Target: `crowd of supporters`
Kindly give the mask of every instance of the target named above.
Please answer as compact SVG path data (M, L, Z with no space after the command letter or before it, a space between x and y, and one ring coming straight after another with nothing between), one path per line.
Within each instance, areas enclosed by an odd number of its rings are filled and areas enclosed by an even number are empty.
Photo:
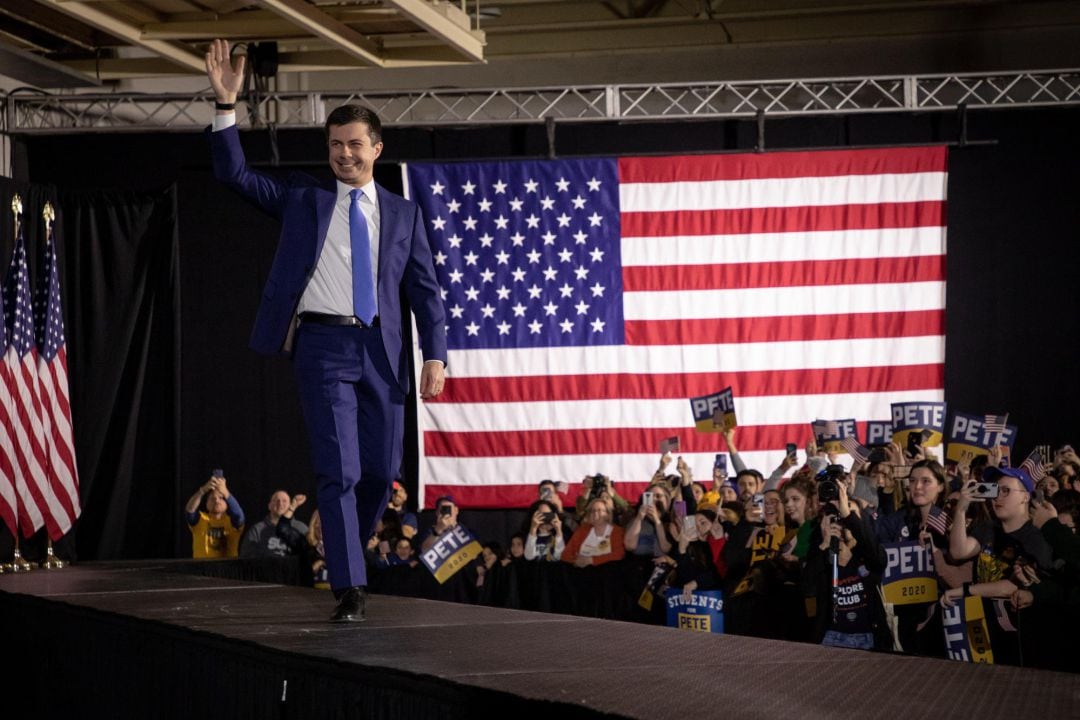
M709 479L696 480L681 457L662 456L646 490L633 499L621 496L614 482L600 474L584 478L579 490L548 480L541 482L521 528L507 543L485 541L483 555L444 584L438 584L417 557L459 522L453 497L438 498L433 524L418 533L416 517L405 512L403 501L389 508L367 546L372 591L664 624L665 603L640 603L646 590L657 596L721 590L724 633L947 658L944 617L966 597L981 598L994 662L1078 671L1080 626L1071 619L1080 606L1080 538L1076 535L1080 495L1080 459L1071 447L1060 448L1037 484L1026 470L1002 466L998 450L947 471L929 449L887 446L878 461L845 468L811 443L802 464L789 454L767 475L742 463L731 431L726 433L733 478L717 468ZM887 603L880 586L892 543L918 543L932 559L932 587L924 601L902 604ZM283 521L278 532L318 570L318 537L289 532ZM996 490L992 498L977 497L990 485Z

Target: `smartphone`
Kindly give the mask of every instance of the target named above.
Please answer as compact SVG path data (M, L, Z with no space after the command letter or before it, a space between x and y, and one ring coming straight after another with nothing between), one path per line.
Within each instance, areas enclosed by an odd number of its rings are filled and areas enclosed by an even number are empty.
M907 445L906 452L909 457L914 457L919 451L923 440L922 433L913 431L909 433L907 440Z
M719 469L725 477L727 474L727 456L723 453L716 453L714 460L714 470Z
M550 523L554 520L555 516L555 512L548 512L541 514L540 519L542 523Z
M758 493L753 495L752 501L762 516L762 519L764 516L764 494Z
M1045 493L1043 488L1037 488L1033 496L1033 503L1037 505L1042 505L1045 501Z
M997 482L979 482L976 485L972 493L973 498L993 499L998 497L999 493L999 487Z
M788 442L786 445L786 453L793 463L797 458L797 444Z
M673 516L680 522L687 517L687 510L686 501L679 500L672 503Z
M696 521L694 517L689 516L682 519L682 531L686 536L692 540L697 539L705 539L703 538L698 538Z
M444 504L439 507L438 515L442 516L447 517L452 514L452 506L448 504Z
M642 505L647 507L653 505L653 493L650 491L645 491L642 495Z
M541 499L546 499L544 500L550 499L552 494L552 490L550 485L545 485L541 492Z

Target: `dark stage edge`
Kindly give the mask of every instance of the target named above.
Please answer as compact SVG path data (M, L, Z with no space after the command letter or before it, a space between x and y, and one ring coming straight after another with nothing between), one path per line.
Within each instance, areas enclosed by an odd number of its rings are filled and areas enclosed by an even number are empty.
M731 636L709 635L628 623L384 596L370 597L366 623L334 626L325 621L334 604L328 591L176 574L165 563L90 563L60 570L0 576L0 644L17 669L0 673L3 712L19 709L40 718L75 713L78 717L287 718L525 718L534 716L660 718L848 718L894 717L1062 718L1080 713L1080 677L1058 673L877 654Z

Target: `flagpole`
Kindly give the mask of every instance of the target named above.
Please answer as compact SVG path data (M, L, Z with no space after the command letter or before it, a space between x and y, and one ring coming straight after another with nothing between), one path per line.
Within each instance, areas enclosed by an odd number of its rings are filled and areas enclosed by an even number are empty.
M47 540L46 558L40 564L41 568L47 570L60 569L65 567L67 563L54 555L52 538L46 532ZM42 213L46 229L46 242L53 242L53 231L52 226L55 219L55 211L51 203L47 201L44 206Z
M19 545L19 534L16 530L14 534L14 548L13 557L11 563L7 563L2 566L2 571L14 573L27 572L32 570L33 566L22 557ZM15 231L15 237L18 238L23 208L22 200L20 195L14 194L11 205L14 217ZM16 505L15 510L18 516L18 493L16 493L15 501Z

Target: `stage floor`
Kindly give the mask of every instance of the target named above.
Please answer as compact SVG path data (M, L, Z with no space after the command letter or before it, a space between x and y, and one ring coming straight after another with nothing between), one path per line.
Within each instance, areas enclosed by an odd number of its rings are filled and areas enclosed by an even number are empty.
M138 694L100 693L100 677L133 677L158 689L146 695L166 703L218 693L218 705L232 702L243 717L398 717L437 710L452 718L541 709L565 717L613 716L633 718L841 718L898 717L1059 718L1080 714L1080 677L1011 667L973 665L732 636L703 634L628 623L384 596L369 597L366 623L334 626L325 621L335 604L329 592L296 587L240 582L169 572L169 563L86 563L61 570L0 576L0 624L7 653L27 669L43 662L66 689L50 695L46 682L9 675L4 681L47 696L28 701L30 710L93 710L99 694L107 710L139 711ZM194 702L177 716L190 717Z

